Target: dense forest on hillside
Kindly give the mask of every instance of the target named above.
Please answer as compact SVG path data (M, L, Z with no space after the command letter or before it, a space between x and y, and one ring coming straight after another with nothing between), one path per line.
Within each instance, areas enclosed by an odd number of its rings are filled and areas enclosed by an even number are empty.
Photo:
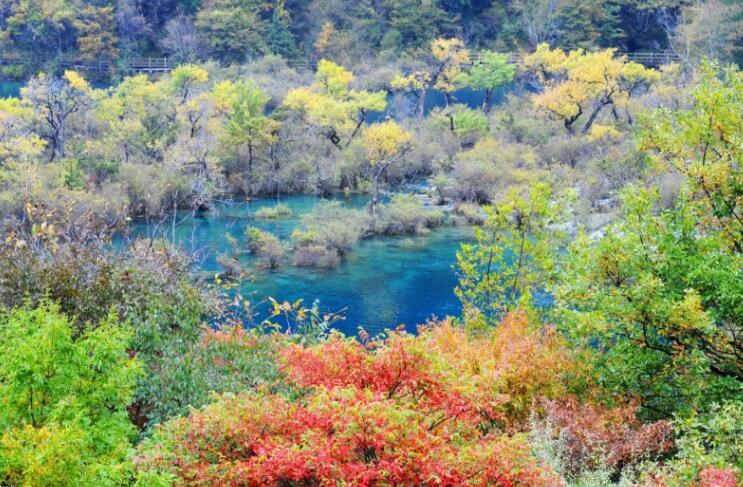
M0 98L0 486L406 486L735 487L743 483L743 61L743 4L733 0L451 0L152 0L0 0L0 77L22 85L16 96ZM420 323L397 323L366 286L388 287L403 307L424 307L425 297L386 281L381 266L390 262L406 288L413 264L430 273L418 250L450 238L453 313ZM296 279L306 276L358 297L377 322L372 333L347 312L291 296ZM131 72L131 59L168 56L168 68L159 72ZM377 280L346 271L375 252ZM279 281L278 295L260 295L262 280ZM219 243L195 244L198 232L215 232Z
M224 64L245 62L270 54L293 60L330 59L347 65L385 63L392 59L414 57L437 37L458 37L471 48L504 51L533 50L540 42L567 49L609 47L628 52L670 50L689 60L706 56L741 62L743 51L743 10L737 0L449 0L366 0L350 2L339 0L155 0L3 0L0 4L0 53L9 63L2 68L6 76L23 77L41 68L52 69L64 60L110 60L119 63L103 76L113 76L130 59L163 55L178 63L214 59Z

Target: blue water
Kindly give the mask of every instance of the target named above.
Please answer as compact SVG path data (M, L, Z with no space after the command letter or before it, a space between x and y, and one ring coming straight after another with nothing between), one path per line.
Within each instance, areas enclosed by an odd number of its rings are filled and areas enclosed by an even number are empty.
M20 97L20 90L27 84L23 81L7 80L0 80L0 98L16 98ZM89 84L94 88L101 89L113 86L109 83L105 82L98 82L94 81Z
M284 264L273 271L258 267L250 255L240 255L241 266L251 272L253 279L245 282L239 291L255 305L259 319L266 316L269 296L279 301L303 299L307 306L318 299L322 311L338 312L344 310L346 318L334 326L347 334L356 334L361 326L371 334L403 324L410 330L434 316L441 317L460 314L461 306L453 291L457 281L454 269L459 244L474 237L470 227L444 226L428 234L397 237L379 237L361 241L335 269L322 269L292 266L290 254ZM242 242L245 228L252 225L271 231L284 241L288 241L292 231L299 223L299 217L313 208L319 200L311 196L291 196L280 200L294 211L293 217L282 220L266 220L251 218L256 209L276 204L276 199L263 199L218 206L213 212L200 216L180 213L174 240L187 251L195 252L200 270L206 275L212 276L221 270L215 259L221 253L231 254L226 233ZM132 227L132 234L142 236L150 235L155 226L139 220ZM366 205L366 197L356 196L343 203L346 207L361 208ZM162 226L161 236L172 239L172 227L168 224Z
M463 104L471 108L479 108L483 101L484 95L484 91L479 91L468 89L462 89L452 93L452 102ZM0 98L19 97L21 88L26 84L21 81L0 80ZM424 111L427 115L433 108L445 106L445 98L443 92L436 90L430 90L427 95L424 106ZM385 118L388 113L395 116L395 107L393 103L394 96L389 94L387 111L381 112L373 112L369 114L368 119L371 122L379 121ZM494 106L502 102L506 94L509 90L513 89L513 85L500 88L494 92L490 103ZM96 88L109 88L111 84L99 82L94 82L90 85ZM412 96L407 96L408 109L412 110L414 103Z
M21 88L26 84L20 81L16 81L0 80L0 98L19 97Z

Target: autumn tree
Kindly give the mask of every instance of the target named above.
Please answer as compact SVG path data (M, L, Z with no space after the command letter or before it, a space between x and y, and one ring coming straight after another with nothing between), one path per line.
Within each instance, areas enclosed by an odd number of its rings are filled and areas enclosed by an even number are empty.
M63 77L47 76L43 74L31 79L26 87L22 89L21 95L26 105L35 112L35 119L41 127L40 134L48 141L51 152L50 159L60 159L65 157L70 120L72 116L90 105L91 89L86 80L79 74L73 71L65 71Z
M575 125L579 120L584 121L581 133L587 133L603 110L608 108L616 121L621 118L620 110L626 107L630 99L659 78L659 73L634 62L629 62L626 57L615 57L616 49L591 52L577 50L567 53L560 49L551 50L547 44L541 44L535 52L524 59L524 65L542 87L542 91L531 98L535 106L546 111L562 122L570 135L575 133ZM626 117L629 124L633 121L631 115L627 112Z
M434 61L430 70L415 71L406 75L398 75L393 78L390 83L391 88L414 94L416 98L415 112L419 121L423 119L426 94L431 89L438 89L444 92L447 106L451 101L451 92L457 88L456 82L463 74L463 68L469 61L469 52L462 41L456 38L447 39L440 38L431 42L430 50Z
M516 485L550 485L555 479L531 459L521 434L510 435L497 428L512 411L505 406L511 382L520 384L519 377L510 375L515 358L542 364L527 370L535 375L528 392L518 397L528 404L529 393L548 392L570 360L559 352L558 339L526 331L523 316L516 316L502 328L512 333L470 341L466 334L448 324L422 331L420 338L394 332L387 340L365 344L335 335L313 346L291 345L281 348L281 368L290 383L307 391L303 401L295 402L289 397L262 391L218 398L216 403L165 425L142 447L136 463L141 479L170 479L176 483L194 477L206 483L241 483L374 484L381 483L427 485L475 485L501 482ZM511 338L517 341L519 350L532 353L504 353ZM513 416L522 418L528 406Z
M410 149L412 136L392 120L384 123L374 124L367 128L362 137L362 144L366 150L369 163L370 176L373 189L370 209L372 213L376 213L376 209L379 202L380 189L383 177L388 168L403 157Z
M327 60L321 60L318 64L314 83L308 87L292 89L285 98L284 104L287 108L300 111L311 125L316 127L338 148L348 147L362 129L371 111L383 111L386 106L386 96L384 91L372 92L364 90L354 90L350 86L354 79L354 74L341 66Z
M117 46L118 40L114 16L114 7L110 5L98 6L88 4L81 7L73 23L79 32L77 39L77 49L81 59L90 60L96 60L100 59L113 60L118 57L119 51Z

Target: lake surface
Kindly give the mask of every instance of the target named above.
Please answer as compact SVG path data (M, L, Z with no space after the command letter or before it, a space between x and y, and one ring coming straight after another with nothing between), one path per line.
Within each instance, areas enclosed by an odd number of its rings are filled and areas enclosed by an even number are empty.
M472 229L465 226L444 226L425 235L373 238L361 241L335 269L323 269L293 266L288 255L286 264L274 270L260 269L250 255L240 255L241 265L252 273L253 280L243 284L241 291L254 305L260 318L265 317L269 304L266 298L271 297L279 301L303 299L307 307L315 300L319 300L321 310L335 312L345 309L346 318L334 326L347 334L356 334L360 326L372 334L404 323L410 331L433 316L441 317L460 314L461 306L453 291L457 281L454 267L460 243L474 238ZM196 253L201 271L213 275L221 270L215 258L222 253L231 255L227 233L244 245L244 230L252 225L272 232L287 243L292 231L298 226L300 217L312 209L320 200L312 196L291 196L280 199L295 212L291 218L279 220L262 220L252 216L257 209L277 204L275 199L262 199L219 206L212 212L202 215L180 214L175 230L175 241L186 250ZM132 233L137 236L150 236L156 226L139 221L133 224ZM354 196L348 200L339 199L346 207L363 208L368 200L366 196ZM161 225L158 236L173 239L172 226L168 223Z
M398 117L402 112L412 112L415 101L411 95L402 95L397 99L404 100L401 107L396 101L395 95L389 94L387 98L388 106L384 112L371 112L368 116L368 121L373 122L384 120L388 114ZM461 89L452 93L452 101L475 109L481 107L485 94L483 90ZM0 80L0 98L19 97L21 88L26 84L21 81ZM434 108L446 106L444 92L436 90L430 90L425 98L424 111L427 115ZM503 101L507 93L513 89L515 85L508 85L495 90L490 103L495 106ZM101 89L111 87L110 83L94 82L90 86Z

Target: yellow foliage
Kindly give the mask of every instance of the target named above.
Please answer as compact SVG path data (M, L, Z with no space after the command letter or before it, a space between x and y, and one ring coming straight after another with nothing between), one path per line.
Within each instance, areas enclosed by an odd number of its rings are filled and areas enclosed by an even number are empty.
M315 80L311 86L298 88L290 90L283 102L284 106L290 109L304 112L310 122L318 126L333 127L337 132L344 131L351 132L356 125L361 113L367 111L383 111L386 106L386 95L384 91L371 92L364 90L353 90L348 88L354 79L354 74L341 66L327 60L321 60L318 64Z
M391 158L398 156L403 149L410 143L412 137L410 133L401 128L395 121L388 121L387 122L371 125L364 133L362 141L372 164L381 163Z
M78 73L67 69L64 73L64 78L69 84L73 88L80 91L88 91L90 88L86 80Z
M608 125L594 124L591 128L589 135L589 140L593 141L606 140L619 140L622 136L618 129L612 125Z
M568 128L580 117L610 105L617 107L627 106L630 98L639 87L652 84L660 79L660 73L636 63L628 61L626 56L616 57L616 49L609 49L593 52L586 52L580 49L566 53L560 49L551 50L546 44L541 44L533 54L525 57L524 65L544 86L544 91L533 96L534 105L549 112L563 120ZM584 131L590 129L593 119L584 127Z
M566 52L559 48L552 50L546 42L538 45L534 53L523 58L523 65L526 69L534 72L539 76L556 72L560 66L564 64L567 58Z
M538 94L534 95L532 99L535 106L546 110L554 114L563 119L569 120L582 114L583 108L590 96L584 85L574 82L564 82L551 89Z
M440 38L433 41L431 45L431 51L435 58L442 64L442 68L436 80L434 87L443 91L449 92L453 91L457 88L456 83L457 79L463 74L462 66L469 63L469 52L465 47L463 42L457 38L447 39Z
M339 96L343 93L354 79L353 73L341 66L330 61L324 59L319 61L315 77L315 83L321 90L330 95Z
M393 89L415 92L425 89L430 84L430 73L414 73L407 76L397 75L390 81L390 87Z
M431 51L435 58L443 63L448 62L452 64L466 64L469 60L469 52L465 47L463 42L459 39L454 38L450 39L439 38L431 42Z
M428 353L439 358L461 388L473 389L464 393L482 395L484 407L493 407L505 415L506 422L509 427L518 428L525 426L535 400L544 397L552 398L561 396L565 393L566 379L569 375L577 373L577 355L571 353L565 341L551 328L544 329L530 324L526 312L518 311L507 316L496 328L469 335L464 329L452 326L449 322L437 323L421 330L421 337Z

